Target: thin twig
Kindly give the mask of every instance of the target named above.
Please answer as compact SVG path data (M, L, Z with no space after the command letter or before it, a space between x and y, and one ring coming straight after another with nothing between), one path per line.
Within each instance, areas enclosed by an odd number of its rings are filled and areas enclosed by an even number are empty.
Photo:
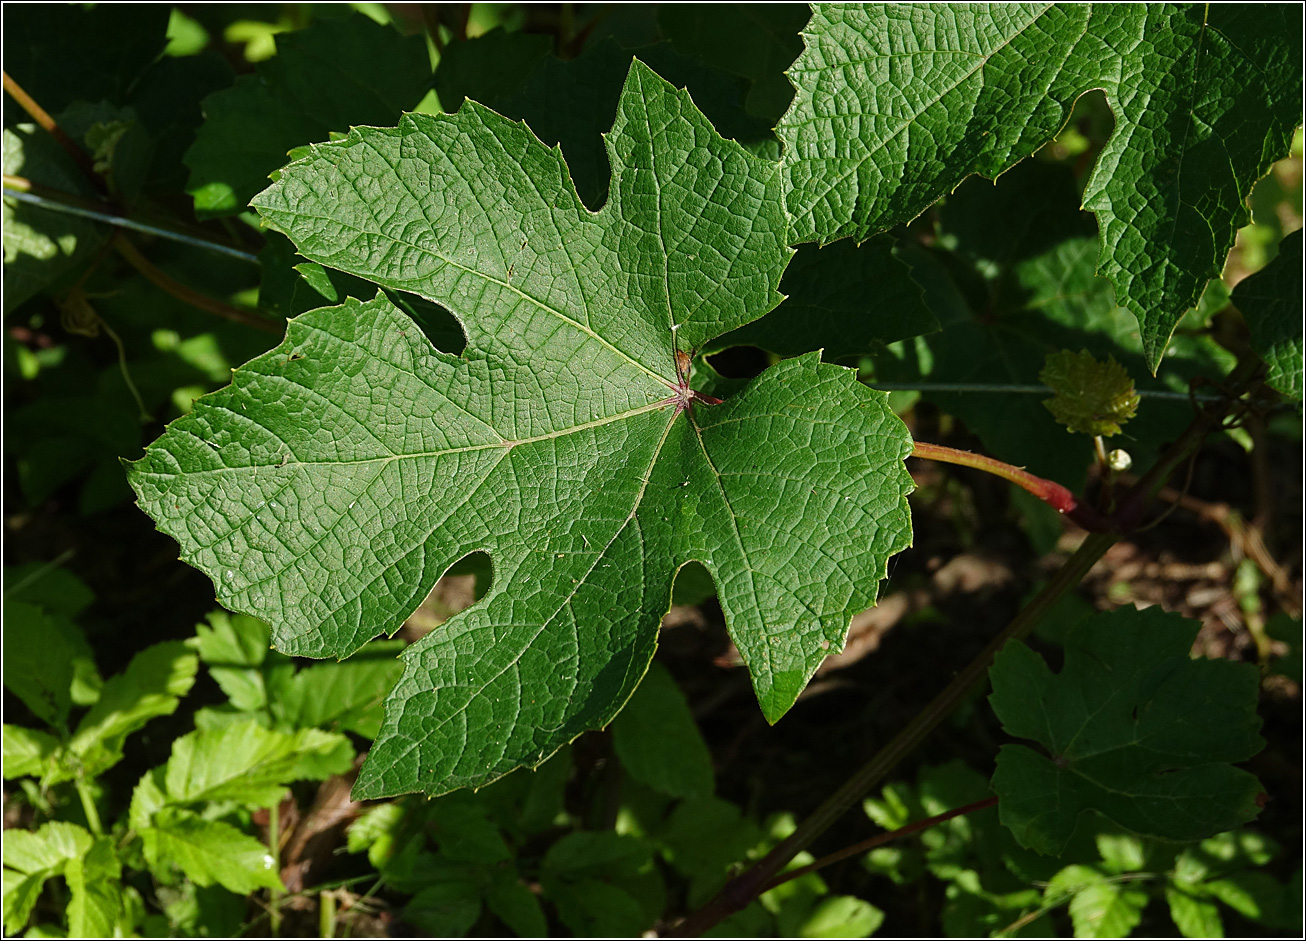
M74 161L82 172L97 190L102 193L107 193L107 186L102 176L95 170L93 161L88 153L74 142L58 125L48 113L20 86L4 71L3 76L3 87L10 95L37 124L45 130Z
M136 270L161 289L182 301L226 319L267 332L278 335L282 333L282 326L252 313L211 298L181 284L162 272L140 253L122 233L114 236L113 246Z
M914 834L952 819L994 806L999 802L997 796L992 796L955 809L914 822L894 830L882 833L822 857L808 865L781 873L767 884L762 891L767 892L784 883L821 869L850 857L864 853L888 843Z

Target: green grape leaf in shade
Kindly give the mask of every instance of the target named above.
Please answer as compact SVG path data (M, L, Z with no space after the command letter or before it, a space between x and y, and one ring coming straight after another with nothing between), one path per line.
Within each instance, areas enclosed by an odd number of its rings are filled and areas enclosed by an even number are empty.
M1069 431L1098 436L1111 436L1120 433L1122 425L1135 416L1140 400L1128 371L1110 356L1102 363L1085 349L1077 354L1066 350L1048 354L1038 379L1053 391L1054 395L1043 403L1059 423L1066 425Z
M822 349L824 361L858 360L875 346L938 331L939 323L924 301L921 288L912 278L910 268L898 258L892 238L880 236L858 245L846 240L822 247L814 245L800 245L779 286L787 299L768 315L710 342L708 351L739 345L757 346L781 356L791 356Z
M601 205L608 194L610 169L602 133L610 127L633 55L672 84L686 89L720 136L736 140L755 153L777 145L769 124L745 112L741 79L707 67L664 42L628 49L609 39L599 42L574 59L564 60L540 53L539 37L495 31L451 48L436 70L436 84L444 110L453 113L466 96L507 117L524 120L543 143L560 145L572 180L583 203L593 209ZM503 67L505 54L513 65Z
M924 291L925 304L941 323L940 331L873 351L876 380L891 383L960 383L982 387L984 391L923 390L921 398L963 421L978 436L988 454L1080 491L1094 457L1092 443L1084 438L1078 447L1043 405L1037 377L1049 352L1086 349L1100 360L1112 356L1128 370L1140 392L1179 393L1178 399L1144 396L1138 413L1123 433L1135 462L1146 467L1162 442L1173 439L1192 419L1188 385L1197 376L1219 381L1233 366L1236 358L1217 344L1206 329L1205 309L1190 314L1155 377L1149 375L1134 315L1116 305L1111 284L1094 274L1095 224L1082 210L1072 171L1065 166L1030 159L1005 172L995 184L981 178L969 179L937 209L936 249L901 242L898 253Z
M632 65L608 142L613 192L598 214L580 204L557 150L544 147L527 129L471 102L451 116L410 115L395 129L356 129L346 140L315 146L254 202L269 226L286 232L309 260L441 303L459 319L468 339L461 357L439 352L386 297L310 312L289 322L286 343L234 372L232 386L199 400L129 471L141 504L181 545L182 557L211 575L224 606L271 622L273 645L288 655L345 657L376 635L394 633L448 567L475 551L489 554L494 576L485 598L405 650L405 673L387 700L385 721L354 789L360 798L482 785L524 765L536 766L580 733L611 722L648 668L677 569L693 559L706 566L767 720L783 716L826 655L841 649L852 615L872 604L889 557L910 543L908 434L881 394L858 384L852 371L805 356L776 364L723 404L699 395L681 378L684 356L773 308L789 250L779 168L720 138L691 101L637 61Z
M1270 367L1265 382L1289 399L1300 402L1303 396L1303 360L1306 350L1303 340L1302 230L1298 230L1282 238L1278 256L1262 270L1244 279L1234 289L1231 300L1243 315L1249 330L1252 347Z
M141 4L17 4L4 15L4 71L48 113L56 115L77 100L85 100L88 91L119 106L127 103L166 45L169 8L163 5ZM15 120L29 120L23 110L6 100L5 127L11 127Z
M419 36L407 37L360 14L345 18L317 20L307 28L278 36L276 56L258 63L255 75L241 76L232 87L209 95L203 103L206 118L184 159L191 173L185 190L195 198L195 211L201 219L244 212L251 197L266 185L268 175L284 163L287 153L296 147L328 139L332 132L344 133L355 125L390 125L406 110L418 104L430 85L431 71L425 44Z
M1246 760L1263 746L1255 710L1259 680L1255 666L1223 660L1190 659L1189 651L1201 624L1153 608L1138 610L1127 607L1081 621L1066 635L1064 668L1055 675L1039 655L1021 642L1011 642L994 658L990 703L1009 735L1038 742L1041 751L1018 743L1001 747L993 780L1002 820L1023 846L1052 856L1062 853L1081 814L1091 810L1139 835L1188 842L1234 828L1256 816L1261 788L1256 778L1231 763Z
M715 783L711 755L699 731L684 695L666 669L654 663L628 704L612 725L614 749L624 769L633 779L662 793L681 798L704 798L711 795Z
M707 66L745 79L749 83L744 105L750 113L765 121L767 127L773 127L788 107L795 91L783 72L804 49L800 32L809 19L811 9L804 3L733 4L687 3L660 5L657 9L659 27L679 53L696 58Z
M1208 280L1219 275L1238 229L1250 219L1243 200L1275 160L1287 155L1293 130L1301 120L1302 8L1289 5L955 4L816 4L804 34L807 46L788 73L798 93L776 131L782 141L795 240L827 242L850 236L858 240L913 218L972 173L993 179L1052 139L1066 123L1076 98L1092 89L1103 89L1117 123L1084 189L1083 206L1097 215L1100 231L1099 270L1114 286L1119 303L1137 317L1148 367L1154 373L1182 316L1197 303Z

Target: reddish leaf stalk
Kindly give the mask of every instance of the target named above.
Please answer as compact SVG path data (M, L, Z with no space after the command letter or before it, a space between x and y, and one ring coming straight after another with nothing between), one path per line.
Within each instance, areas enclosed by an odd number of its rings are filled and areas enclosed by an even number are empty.
M1110 522L1092 507L1080 501L1064 486L1032 474L1022 469L990 457L939 445L914 441L912 456L965 466L984 471L1012 482L1054 508L1082 528L1091 532L1106 532L1112 528Z

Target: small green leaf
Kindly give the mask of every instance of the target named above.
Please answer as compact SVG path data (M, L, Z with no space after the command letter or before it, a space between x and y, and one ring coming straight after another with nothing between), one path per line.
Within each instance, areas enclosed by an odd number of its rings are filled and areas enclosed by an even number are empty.
M351 731L368 738L376 737L383 720L382 702L402 674L403 664L399 658L406 644L401 641L374 641L347 661L308 667L278 679L273 685L273 711L284 727Z
M122 907L121 864L116 854L114 840L109 837L98 837L85 855L69 860L64 872L71 896L67 911L69 935L89 938L112 937Z
M663 902L661 882L652 859L652 847L645 841L607 831L571 833L552 845L541 863L540 882L546 896L554 903L563 922L579 935L621 937L642 934L661 912Z
M1300 924L1300 896L1293 898L1284 885L1267 872L1245 870L1203 884L1202 888L1209 895L1216 898L1248 919L1271 928L1292 928Z
M1045 889L1045 898L1050 902L1057 902L1069 896L1069 910L1077 938L1111 938L1126 937L1139 922L1149 898L1147 891L1136 884L1115 879L1091 866L1071 865L1056 874Z
M685 697L666 669L655 661L625 708L613 723L613 745L622 766L634 779L660 792L682 798L700 798L711 796L714 780L711 756L694 720Z
M156 716L171 715L194 683L199 659L180 642L166 642L149 647L135 655L124 672L106 681L99 699L78 724L69 745L69 751L77 756L79 768L65 768L57 780L65 780L75 774L94 777L121 759L124 739Z
M50 768L50 763L60 746L59 740L46 733L13 725L3 724L3 775L6 780L28 775L40 777Z
M1200 625L1149 607L1145 610L1121 609L1082 621L1067 634L1065 665L1058 676L1024 643L1010 643L999 653L989 673L994 687L990 702L1009 735L1036 740L1047 751L1045 756L1023 745L1002 746L992 784L999 795L1001 820L1024 846L1055 856L1063 851L1082 812L1094 810L1135 833L1173 840L1195 840L1226 830L1255 817L1260 786L1255 777L1229 764L1254 755L1263 745L1255 712L1258 680L1254 666L1220 660L1191 660L1188 653Z
M507 870L496 870L494 880L486 890L485 903L491 912L520 937L545 937L548 932L548 925L538 896L519 880L515 872Z
M5 599L3 605L3 630L4 686L13 693L45 724L66 734L65 724L71 705L70 691L74 673L73 655L78 651L68 640L67 633L77 634L77 629L65 618L47 614L35 605Z
M8 933L15 934L22 929L47 879L62 874L70 861L84 857L96 841L83 827L59 821L50 821L35 831L8 829L0 846L4 868L3 900L5 927Z
M480 916L482 905L479 880L466 870L449 872L435 884L420 889L403 909L403 917L430 937L465 937Z
M268 657L270 629L265 623L246 615L231 615L218 609L209 615L207 624L197 624L195 646L201 660L208 666L210 674L237 710L248 712L263 710L269 706L265 675L260 668Z
M864 900L850 896L833 896L819 901L799 929L797 936L805 938L857 938L868 937L878 929L885 917L884 912Z
M744 816L737 805L714 797L684 800L673 811L659 837L663 856L677 871L691 880L690 905L701 905L724 884L732 866L757 846L764 836L755 823Z
M1298 230L1282 238L1278 256L1263 269L1240 282L1234 289L1231 300L1243 314L1249 330L1252 347L1270 367L1266 382L1289 399L1300 402L1303 396L1303 361L1306 345L1303 341L1302 290L1303 232Z
M1099 362L1085 349L1078 354L1064 351L1048 355L1038 378L1055 393L1053 398L1044 401L1045 406L1059 422L1067 426L1070 431L1099 436L1110 436L1120 433L1121 425L1135 416L1140 399L1128 372L1109 355L1105 363Z
M175 808L166 808L154 816L154 825L141 831L146 859L152 871L165 880L173 865L200 886L219 885L237 894L248 894L262 888L284 889L272 856L264 844L223 821L205 819L191 812Z
M1172 919L1182 935L1191 938L1224 938L1223 926L1218 907L1212 902L1206 899L1196 897L1182 888L1168 884L1165 889L1165 897Z
M444 797L429 808L428 829L444 858L457 862L495 864L508 862L513 859L513 854L506 843L498 825L487 816L489 810L488 803L467 791Z
M166 790L170 802L198 802L232 800L256 807L266 806L279 800L290 783L300 779L319 780L347 769L353 756L352 748L344 736L315 729L301 729L292 734L266 729L250 719L210 731L196 731L176 739L166 769Z

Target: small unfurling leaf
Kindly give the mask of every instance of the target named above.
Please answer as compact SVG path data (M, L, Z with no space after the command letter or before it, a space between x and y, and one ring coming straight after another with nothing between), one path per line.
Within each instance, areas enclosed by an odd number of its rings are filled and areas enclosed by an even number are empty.
M1057 421L1067 426L1070 431L1094 435L1109 436L1120 433L1121 425L1136 415L1139 398L1131 378L1123 367L1109 355L1105 363L1099 362L1086 349L1077 354L1064 350L1048 355L1038 378L1056 394L1044 403Z

